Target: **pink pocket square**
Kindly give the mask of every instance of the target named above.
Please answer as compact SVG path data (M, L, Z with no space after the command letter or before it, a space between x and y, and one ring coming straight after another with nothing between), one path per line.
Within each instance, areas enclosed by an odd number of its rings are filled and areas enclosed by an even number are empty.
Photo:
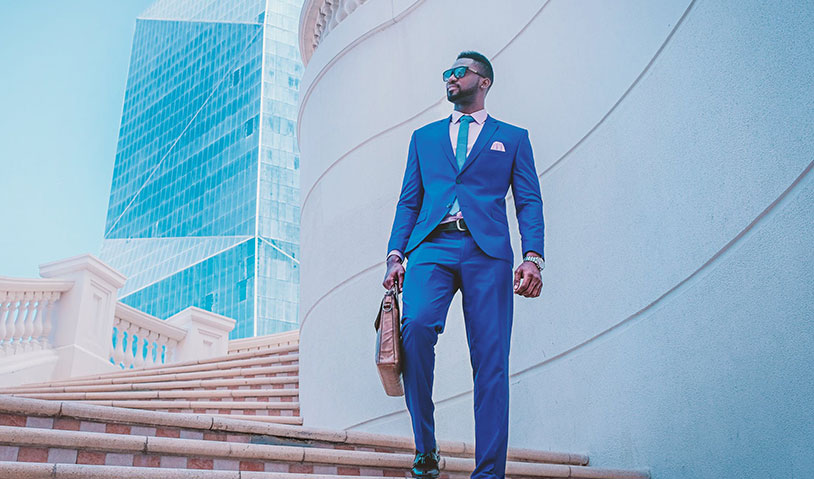
M491 146L490 150L495 151L505 152L505 148L502 142L498 141L495 141Z

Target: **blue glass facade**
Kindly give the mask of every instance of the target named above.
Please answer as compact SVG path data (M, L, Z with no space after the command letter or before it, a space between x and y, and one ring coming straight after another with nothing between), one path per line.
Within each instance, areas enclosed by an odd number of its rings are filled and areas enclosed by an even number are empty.
M299 155L294 137L299 83L302 71L297 44L297 27L301 1L243 0L158 0L137 19L101 258L129 277L121 293L121 301L159 317L168 317L192 305L237 319L233 339L297 328L299 268Z

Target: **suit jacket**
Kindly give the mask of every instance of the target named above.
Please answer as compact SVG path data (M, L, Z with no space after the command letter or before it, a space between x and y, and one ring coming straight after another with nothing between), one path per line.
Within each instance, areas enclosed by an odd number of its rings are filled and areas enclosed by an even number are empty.
M540 187L527 130L495 119L489 115L460 172L450 143L449 128L450 117L429 124L413 132L410 143L405 173L387 251L398 250L408 256L445 217L456 195L466 223L476 243L487 255L512 262L513 254L510 242L505 201L508 188L512 189L522 241L523 252L534 251L544 256L544 225ZM496 142L502 143L504 151L493 149Z

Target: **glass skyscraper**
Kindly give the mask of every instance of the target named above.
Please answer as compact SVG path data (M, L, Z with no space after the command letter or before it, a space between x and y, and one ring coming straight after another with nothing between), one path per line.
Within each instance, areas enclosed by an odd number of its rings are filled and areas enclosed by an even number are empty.
M238 320L232 339L297 329L299 268L299 155L295 139L299 82L303 70L299 55L297 29L302 0L157 0L137 19L112 181L101 259L129 277L119 296L123 302L163 319L192 305Z

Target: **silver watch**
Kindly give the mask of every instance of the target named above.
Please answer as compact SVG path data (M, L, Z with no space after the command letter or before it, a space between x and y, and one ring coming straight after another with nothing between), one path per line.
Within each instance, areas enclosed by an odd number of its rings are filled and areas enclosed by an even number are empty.
M538 270L542 272L545 267L545 262L543 258L535 256L525 256L522 261L528 261L534 263L538 268Z

